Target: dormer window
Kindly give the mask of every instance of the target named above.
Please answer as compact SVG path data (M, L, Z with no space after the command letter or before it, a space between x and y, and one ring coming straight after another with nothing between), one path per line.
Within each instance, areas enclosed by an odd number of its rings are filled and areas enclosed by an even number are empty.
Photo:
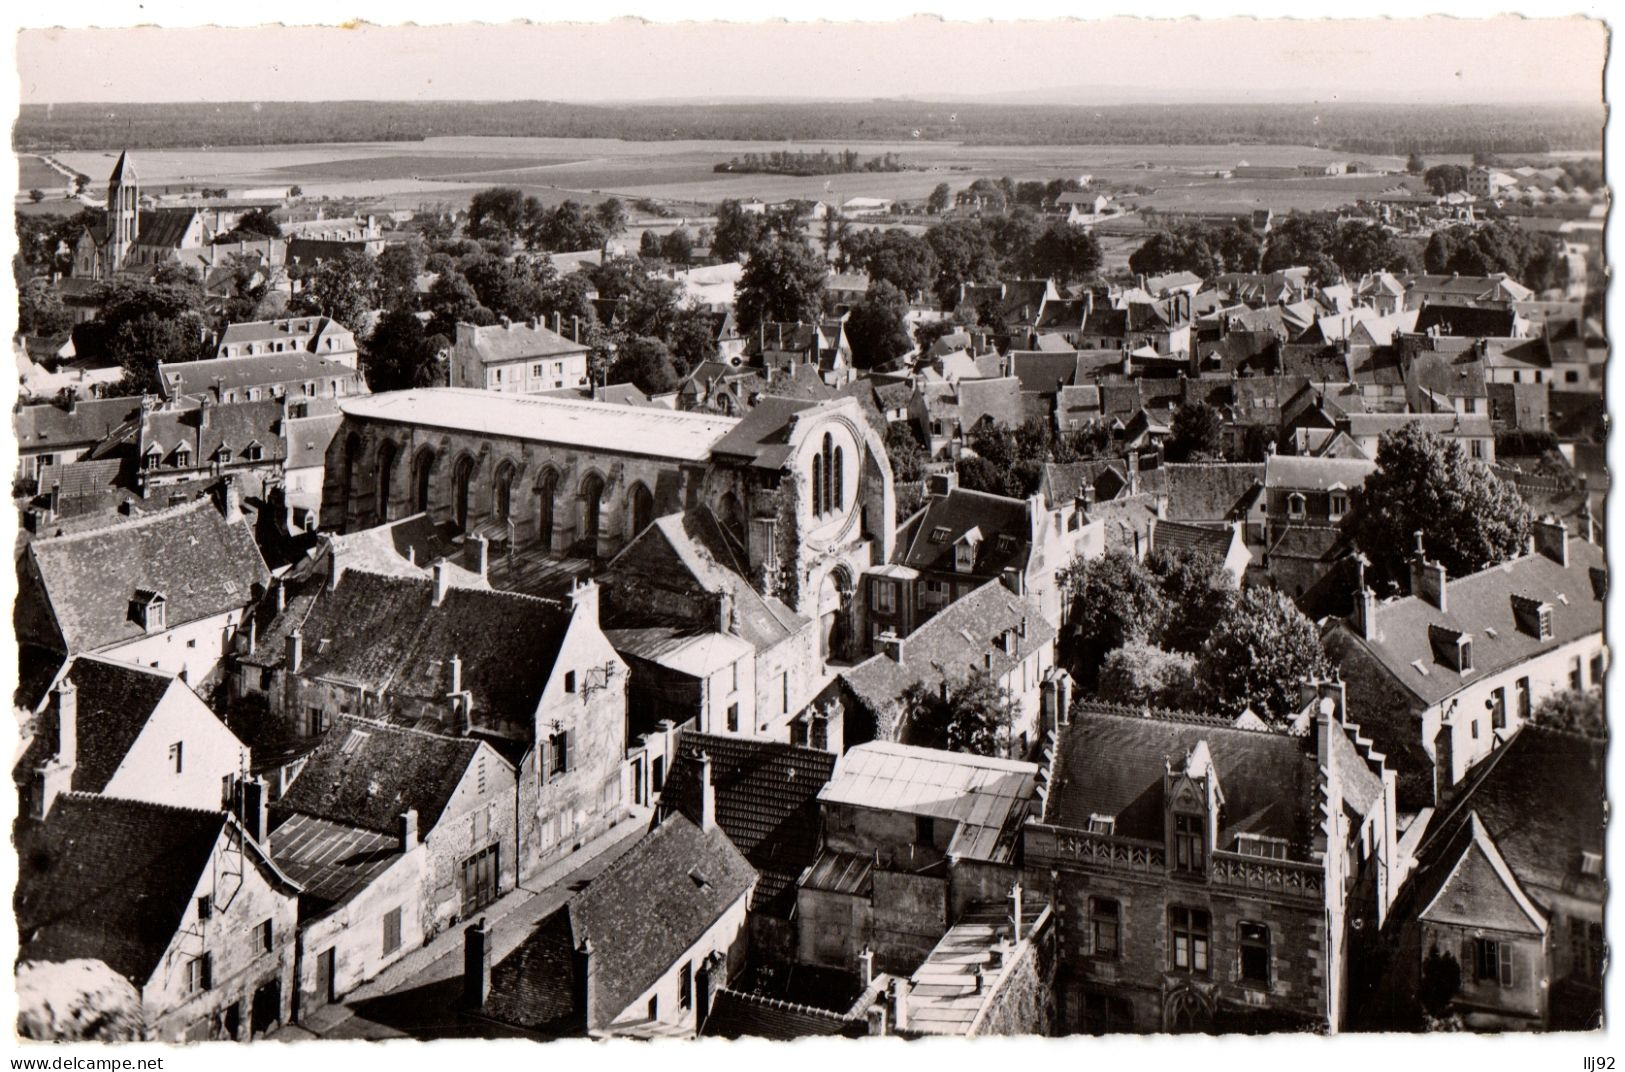
M1439 625L1429 625L1428 633L1434 661L1461 674L1465 674L1473 670L1472 639L1470 635Z
M1242 855L1279 860L1288 859L1288 843L1285 839L1249 833L1241 833L1236 836L1236 851Z
M1088 832L1092 834L1115 835L1115 816L1094 813L1089 817Z
M975 542L963 538L955 546L954 552L955 558L955 572L969 572L974 569L977 546Z
M1288 513L1291 518L1302 518L1306 516L1306 499L1301 493L1293 492L1288 497Z
M176 448L173 457L174 466L178 468L184 468L190 466L191 456L190 448L183 444Z
M1519 631L1540 640L1550 639L1553 633L1553 608L1550 603L1524 596L1514 595L1511 600L1515 622Z
M951 532L950 528L946 526L938 526L931 531L930 538L930 542L934 544L941 544L946 542Z
M1347 514L1349 507L1349 500L1346 492L1335 491L1330 494L1330 520L1336 520Z
M261 444L256 441L249 444L245 447L244 452L245 458L250 461L259 461L263 459L263 448Z
M1470 636L1462 636L1458 642L1457 668L1462 674L1473 670L1472 651L1472 641Z
M159 632L167 628L166 599L161 593L150 590L141 589L136 591L132 604L132 616L148 633Z
M1201 874L1205 869L1205 845L1206 835L1204 818L1198 814L1176 813L1174 819L1172 863L1176 873Z
M143 456L142 460L144 469L149 470L157 469L161 464L162 460L162 453L161 448L156 444L152 444L147 450Z

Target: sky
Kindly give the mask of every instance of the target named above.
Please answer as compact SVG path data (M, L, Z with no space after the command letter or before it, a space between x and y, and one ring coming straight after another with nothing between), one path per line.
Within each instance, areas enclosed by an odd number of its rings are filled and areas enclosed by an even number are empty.
M16 39L21 101L26 104L89 101L524 99L619 102L664 99L900 97L1110 103L1126 100L1482 102L1598 102L1608 37L1601 21L1583 18L1458 18L1330 20L1183 19L1039 20L993 23L918 17L887 22L697 22L661 24L625 19L590 25L505 22L501 4L472 0L454 8L439 4L415 13L444 21L450 11L497 20L486 24L224 27L178 28L199 20L180 2L161 28L23 30ZM412 17L415 8L349 0L343 11L389 23ZM690 3L679 13L741 16L738 12ZM128 9L110 8L100 26L128 21ZM885 0L860 6L871 18L886 17ZM292 22L312 5L276 9ZM981 12L1026 10L983 2ZM162 5L143 4L141 17L157 17Z

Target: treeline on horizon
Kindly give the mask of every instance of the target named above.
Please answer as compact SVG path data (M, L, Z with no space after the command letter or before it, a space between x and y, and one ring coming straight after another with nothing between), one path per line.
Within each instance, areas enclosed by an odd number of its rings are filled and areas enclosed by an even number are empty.
M830 175L864 172L897 172L913 169L892 152L862 160L856 151L848 149L835 154L823 149L817 153L795 152L747 153L715 166L713 170L719 173L757 173L802 176Z
M590 105L537 101L495 102L382 102L350 101L24 105L14 129L14 149L27 152L125 148L148 149L366 141L414 141L437 136L513 136L617 139L631 141L924 140L989 145L1078 144L1263 144L1316 146L1354 154L1382 155L1599 151L1602 143L1602 105L1169 104L1100 106L945 104L905 101L691 105Z

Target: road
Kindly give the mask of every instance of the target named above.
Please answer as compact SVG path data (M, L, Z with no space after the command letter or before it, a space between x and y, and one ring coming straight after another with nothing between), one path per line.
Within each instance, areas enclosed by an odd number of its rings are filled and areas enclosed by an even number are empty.
M406 955L373 979L344 995L341 1002L309 1011L297 1024L286 1025L267 1036L276 1039L328 1038L365 1039L492 1036L492 1025L468 1021L456 1011L462 988L464 925L458 925L436 936L430 943ZM574 893L622 856L648 830L647 809L643 809L486 908L481 914L493 934L493 962L499 962L528 936L535 925L566 902Z

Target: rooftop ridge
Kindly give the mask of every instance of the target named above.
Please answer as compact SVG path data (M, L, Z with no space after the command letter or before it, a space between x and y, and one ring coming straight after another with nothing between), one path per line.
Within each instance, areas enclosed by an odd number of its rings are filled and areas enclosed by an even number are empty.
M448 591L448 599L453 593L461 596L471 593L487 597L497 597L516 603L531 603L566 615L570 614L570 607L564 600L503 589L478 587L467 585L452 585ZM343 584L343 575L360 574L386 582L433 588L433 576L411 576L400 574L374 572L361 563L353 566L344 566L339 584Z
M74 790L65 790L60 798L110 802L120 806L155 809L184 815L197 816L204 815L218 817L223 824L231 817L225 810L193 808L173 804L109 796L104 794Z
M726 993L741 1000L785 1011L828 1018L837 1022L844 1023L855 1019L851 1015L817 1007L756 994L748 993L723 986L718 993Z
M1549 559L1539 551L1531 552L1527 551L1505 561L1492 564L1474 572L1457 577L1447 577L1446 586L1452 586L1482 580L1494 573L1509 573L1516 567L1528 561ZM1378 611L1399 606L1413 600L1417 600L1430 606L1434 605L1413 593L1407 593L1379 603ZM1559 569L1574 569L1576 564L1561 566L1553 562ZM1575 533L1570 533L1571 540L1575 538ZM1578 541L1583 544L1589 542L1582 539Z
M436 733L413 726L409 726L349 713L340 713L335 721L341 721L359 723L366 726L398 733L418 736L444 742L455 744L469 743L477 746L483 742L477 738Z
M1221 715L1211 715L1193 711L1163 708L1143 707L1086 699L1079 700L1073 711L1092 717L1112 717L1130 719L1138 721L1154 721L1203 726L1240 733L1271 737L1283 737L1287 735L1271 730L1258 730L1234 725L1233 720Z
M104 526L58 536L35 540L32 545L53 547L116 531L142 526L148 523L171 519L204 507L217 509L209 496L201 496L190 501L150 512L129 516Z

